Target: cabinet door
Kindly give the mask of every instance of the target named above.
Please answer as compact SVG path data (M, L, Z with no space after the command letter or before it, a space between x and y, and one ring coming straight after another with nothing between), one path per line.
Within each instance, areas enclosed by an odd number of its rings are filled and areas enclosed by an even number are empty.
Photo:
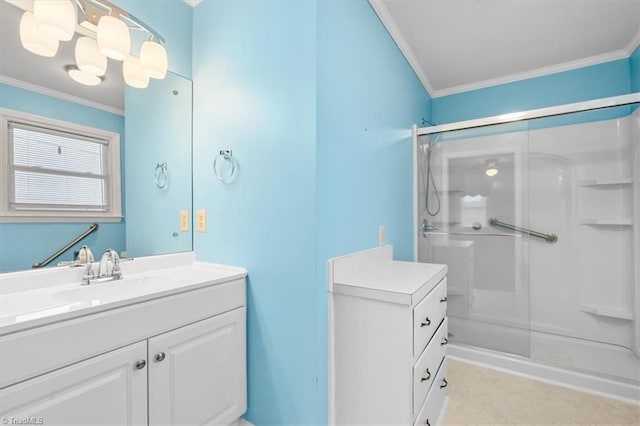
M158 336L149 340L149 420L151 425L198 425L227 424L239 418L246 410L246 376L245 309L244 307L178 329Z
M147 425L147 370L146 365L147 349L146 342L140 342L11 386L0 390L0 422L7 424L36 424L59 425Z

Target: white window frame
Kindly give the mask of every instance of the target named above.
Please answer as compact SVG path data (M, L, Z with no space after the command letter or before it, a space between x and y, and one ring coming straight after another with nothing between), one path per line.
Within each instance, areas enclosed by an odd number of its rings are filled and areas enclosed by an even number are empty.
M120 137L119 133L54 119L4 108L0 108L0 222L117 222L122 221ZM105 212L57 211L39 211L9 210L9 178L8 174L9 154L9 124L13 121L59 131L77 134L108 141L109 183L110 208Z

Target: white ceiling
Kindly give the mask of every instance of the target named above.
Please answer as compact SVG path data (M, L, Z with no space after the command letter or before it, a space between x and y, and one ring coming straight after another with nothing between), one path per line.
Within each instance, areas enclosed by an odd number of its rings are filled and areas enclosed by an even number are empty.
M640 43L640 0L376 0L369 0L372 5L430 94L435 97L481 88L628 57Z
M78 32L73 40L61 42L56 56L51 58L42 57L29 52L21 46L19 38L19 22L24 10L4 1L0 0L0 81L9 84L42 93L64 98L87 105L120 114L124 108L124 81L122 75L122 63L110 59L104 81L100 85L91 87L80 84L72 80L65 71L64 66L75 64L74 50Z

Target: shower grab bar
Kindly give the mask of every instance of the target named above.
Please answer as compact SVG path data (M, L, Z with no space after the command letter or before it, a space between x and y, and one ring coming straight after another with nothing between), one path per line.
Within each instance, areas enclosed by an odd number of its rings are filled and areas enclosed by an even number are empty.
M475 236L473 237L482 236L508 237L520 237L522 236L517 234L499 233L489 233L467 232L424 232L423 230L423 234L428 235L443 235L466 236Z
M41 262L34 263L32 266L33 269L41 268L46 266L69 249L92 233L97 230L100 226L96 223L92 223L88 229L71 241L55 252L50 256Z
M502 222L495 218L489 218L489 224L496 227L500 227L522 233L531 236L538 238L543 239L548 243L552 244L558 242L558 235L551 233L552 234L547 234L525 228L519 227L508 223Z

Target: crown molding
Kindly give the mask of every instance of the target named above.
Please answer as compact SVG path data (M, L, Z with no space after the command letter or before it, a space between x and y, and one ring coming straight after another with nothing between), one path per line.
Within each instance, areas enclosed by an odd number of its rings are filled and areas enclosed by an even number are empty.
M383 0L369 0L370 4L394 41L401 51L418 78L430 96L433 97L435 93L426 75L409 44L402 34L395 21L384 4Z
M48 96L100 110L117 115L124 116L125 112L124 110L72 95L52 89L26 82L2 75L0 75L0 83L6 84L15 87Z
M624 49L623 49L627 54L629 58L640 45L640 28L634 38L633 37Z
M202 0L184 0L188 5L194 8L200 3L201 3Z
M435 90L433 96L435 98L496 86L529 79L577 69L621 59L624 59L629 57L625 50L618 50L613 52L580 59L550 66L543 67L525 72L518 73L461 85L448 88Z

